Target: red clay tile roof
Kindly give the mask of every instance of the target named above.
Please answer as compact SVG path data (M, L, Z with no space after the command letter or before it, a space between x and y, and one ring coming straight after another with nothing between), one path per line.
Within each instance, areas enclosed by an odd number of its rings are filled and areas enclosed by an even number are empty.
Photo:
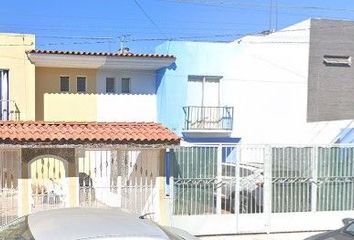
M176 134L160 124L154 123L128 123L124 122L120 123L107 123L85 122L51 122L29 121L0 121L0 143L7 144L45 143L50 144L178 144L180 139Z
M174 58L176 57L172 55L156 54L139 54L128 52L113 52L115 53L109 52L91 52L71 51L67 51L47 50L32 50L28 52L30 53L39 54L48 54L69 55L90 56L101 56L122 57L129 57L150 58Z

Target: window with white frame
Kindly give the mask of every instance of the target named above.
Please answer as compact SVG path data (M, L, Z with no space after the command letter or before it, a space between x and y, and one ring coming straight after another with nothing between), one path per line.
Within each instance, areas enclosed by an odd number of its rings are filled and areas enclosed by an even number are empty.
M109 77L107 77L106 80L106 93L114 93L115 91L115 78Z
M120 79L122 80L121 92L124 93L129 93L131 92L130 79L131 78L124 78Z
M69 77L67 76L60 76L60 91L63 92L69 92L70 88L69 90Z
M209 76L190 75L188 78L187 96L188 104L192 106L220 106L220 82L223 76Z
M77 92L86 92L86 77L82 76L78 76L77 79Z

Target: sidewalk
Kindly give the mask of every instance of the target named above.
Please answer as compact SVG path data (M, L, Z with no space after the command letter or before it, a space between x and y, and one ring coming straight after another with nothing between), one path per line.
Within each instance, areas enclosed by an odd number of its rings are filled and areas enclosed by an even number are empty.
M264 234L259 234L239 235L218 236L214 236L200 237L200 239L207 240L258 240L302 240L310 236L320 233L321 232L302 232L300 233L288 233L268 234L270 235Z

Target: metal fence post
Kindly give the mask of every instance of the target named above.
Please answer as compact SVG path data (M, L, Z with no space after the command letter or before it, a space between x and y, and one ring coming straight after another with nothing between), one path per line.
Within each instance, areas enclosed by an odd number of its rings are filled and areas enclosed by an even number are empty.
M240 144L236 145L236 150L235 169L235 184L234 203L234 214L236 214L236 233L240 232L239 231L238 226L239 228L239 224L240 204L240 179L240 165L242 161L242 146L243 145Z
M216 212L217 214L221 214L221 205L222 187L221 182L222 184L222 145L219 145L217 149L217 178L216 201Z
M169 220L170 226L173 226L172 215L173 217L175 205L174 198L175 200L174 187L174 178L172 175L169 179L170 183L169 188Z
M272 148L270 145L266 145L264 151L265 151L264 162L264 190L263 188L264 194L264 213L266 217L266 223L265 225L267 234L271 233L271 223L272 203Z
M123 177L119 176L117 178L117 204L118 207L122 207L122 178Z
M318 147L313 147L312 161L311 166L312 164L311 170L312 168L311 176L312 174L311 187L311 210L312 212L316 212L317 210L317 193L318 171Z

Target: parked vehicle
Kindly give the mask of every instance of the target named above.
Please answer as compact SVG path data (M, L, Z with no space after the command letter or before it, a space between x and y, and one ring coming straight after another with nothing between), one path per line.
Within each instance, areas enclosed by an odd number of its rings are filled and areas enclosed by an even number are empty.
M239 213L259 213L263 211L263 184L264 180L263 171L263 164L253 163L249 163L245 164L240 164L239 178L237 181L235 172L236 170L236 164L223 164L222 170L223 180L226 183L222 187L222 200L224 209L232 212L233 214L235 211L236 182L240 183L238 187L239 195Z
M112 240L119 239L157 239L192 240L197 238L182 230L173 228L160 226L143 216L139 217L122 211L118 209L76 208L64 208L39 212L19 218L0 229L0 239L13 240L55 240L102 239L108 239Z
M96 194L92 178L86 173L84 172L80 172L79 175L79 181L80 191L79 189L80 198L84 200L82 201L86 201L92 203L96 198Z
M305 239L306 240L350 240L354 239L354 219L350 218L345 218L347 219L343 219L343 224L345 225L341 228L337 230L327 232L315 235Z

